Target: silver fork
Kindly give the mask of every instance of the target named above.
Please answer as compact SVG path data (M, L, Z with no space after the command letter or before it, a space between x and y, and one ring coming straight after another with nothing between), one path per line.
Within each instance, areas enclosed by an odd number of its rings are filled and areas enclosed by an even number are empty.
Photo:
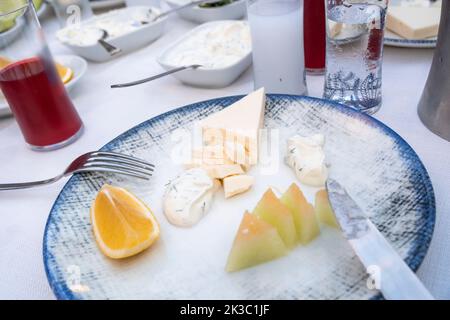
M82 172L106 172L125 175L147 180L151 177L154 170L154 165L137 158L117 153L98 151L90 152L80 156L71 163L64 172L57 176L49 179L31 182L0 184L0 191L5 190L23 189L53 183L69 175Z

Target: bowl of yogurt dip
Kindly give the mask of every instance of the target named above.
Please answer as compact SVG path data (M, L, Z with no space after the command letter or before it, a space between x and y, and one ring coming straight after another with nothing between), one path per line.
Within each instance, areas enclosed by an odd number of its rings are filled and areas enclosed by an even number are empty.
M79 55L91 61L102 62L138 49L154 41L162 35L167 17L163 17L154 21L151 19L160 13L160 9L147 6L134 6L108 12L94 17L75 25L69 26L59 30L56 35L57 39ZM103 35L103 29L109 35L104 40L123 51L120 54L112 56L97 42Z
M252 60L251 54L252 52L250 30L247 21L226 20L205 23L193 29L180 39L167 48L157 60L160 65L166 70L170 70L181 66L198 65L202 66L195 69L185 70L172 75L182 82L190 85L211 88L215 88L226 87L236 80L251 64Z
M179 16L187 20L197 23L202 23L219 20L232 20L245 18L246 10L246 2L243 0L219 0L215 3L199 6L189 7L178 12ZM189 0L165 0L165 1L171 9L177 8L192 1Z

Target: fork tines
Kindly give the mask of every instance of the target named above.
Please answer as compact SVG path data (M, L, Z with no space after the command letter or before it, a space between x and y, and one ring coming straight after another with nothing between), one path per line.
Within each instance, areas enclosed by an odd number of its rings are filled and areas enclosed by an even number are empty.
M131 176L147 180L152 176L154 169L154 165L140 159L130 156L122 154L111 152L98 151L96 152L92 152L89 157L84 166L87 169L111 172L114 173L120 173Z

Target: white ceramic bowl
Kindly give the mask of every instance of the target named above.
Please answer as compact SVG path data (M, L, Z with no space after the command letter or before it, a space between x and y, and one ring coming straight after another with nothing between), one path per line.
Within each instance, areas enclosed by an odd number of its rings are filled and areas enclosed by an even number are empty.
M246 12L246 3L244 0L240 0L235 2L221 7L213 8L203 8L196 6L184 9L179 11L178 14L181 17L187 20L197 23L203 23L218 20L232 20L241 19L245 16ZM180 6L189 2L188 0L165 0L170 8L176 8Z
M98 43L86 46L80 46L71 44L61 41L61 42L79 55L89 60L97 62L104 62L133 51L146 45L156 40L162 35L167 18L166 16L151 23L145 25L131 32L115 37L110 37L106 39L107 42L122 50L122 52L113 56L112 56ZM132 10L142 8L146 8L150 9L150 7L144 6L129 7L127 10ZM90 24L95 17L82 23L86 24Z
M252 63L252 54L251 51L237 62L229 66L222 68L205 68L189 69L179 72L172 75L182 82L189 85L207 88L220 88L228 86L238 78ZM166 70L170 70L181 66L178 65L173 65L167 62L165 58L178 44L184 41L203 28L207 28L215 24L221 23L230 20L226 20L222 21L214 21L203 24L193 29L171 45L157 58L157 62Z
M74 74L73 78L65 86L67 91L70 92L84 75L87 72L88 64L86 60L78 56L72 55L55 55L55 61L73 70Z
M54 58L56 62L57 62L73 70L74 74L73 78L64 86L69 93L72 90L84 75L86 73L88 66L86 60L78 56L72 55L56 55ZM0 92L0 117L11 115L11 111L7 102L4 96Z

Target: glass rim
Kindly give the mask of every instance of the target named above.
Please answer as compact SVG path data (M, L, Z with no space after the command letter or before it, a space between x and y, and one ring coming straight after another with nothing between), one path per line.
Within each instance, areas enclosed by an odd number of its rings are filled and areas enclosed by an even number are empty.
M22 10L24 10L28 8L29 8L29 3L27 0L27 4L24 5L9 12L4 13L0 13L0 17L4 17L18 12Z

